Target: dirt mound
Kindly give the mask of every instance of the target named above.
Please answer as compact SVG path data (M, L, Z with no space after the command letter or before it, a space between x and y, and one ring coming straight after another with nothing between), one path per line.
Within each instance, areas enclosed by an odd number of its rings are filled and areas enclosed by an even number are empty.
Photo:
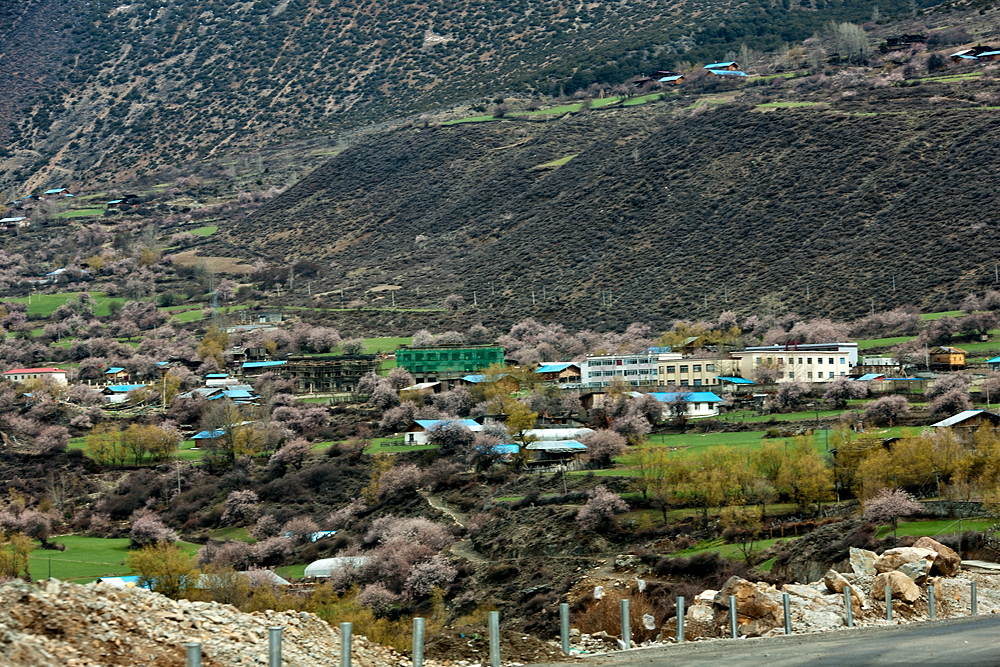
M848 520L821 527L804 537L792 541L781 555L777 556L771 574L788 581L808 582L820 579L827 570L834 569L847 572L845 562L848 557L850 546L864 546L863 544L853 545L849 543L850 538L861 530L863 522L855 520Z
M339 662L340 632L311 613L265 611L246 614L231 606L215 603L176 601L143 589L119 589L98 585L83 586L52 581L40 585L13 582L0 587L0 664L6 667L61 667L108 666L177 667L184 664L184 643L194 641L201 642L205 667L232 667L266 662L269 627L283 627L283 666L302 667ZM404 659L393 650L355 636L353 647L353 663L362 667L397 665Z
M446 667L450 662L461 661L484 664L489 661L489 641L487 632L482 628L471 626L460 626L452 628L446 628L426 640L426 657L440 661ZM506 663L512 662L525 664L569 660L556 645L545 642L533 636L501 628L500 639L501 662Z

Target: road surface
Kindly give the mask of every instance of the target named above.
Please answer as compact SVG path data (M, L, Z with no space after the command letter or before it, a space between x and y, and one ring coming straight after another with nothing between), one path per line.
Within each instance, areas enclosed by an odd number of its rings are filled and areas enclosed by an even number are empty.
M763 639L717 640L626 651L584 658L582 665L605 667L769 667L870 667L932 665L954 665L958 667L1000 667L1000 616L991 616L922 623L880 628L867 628Z

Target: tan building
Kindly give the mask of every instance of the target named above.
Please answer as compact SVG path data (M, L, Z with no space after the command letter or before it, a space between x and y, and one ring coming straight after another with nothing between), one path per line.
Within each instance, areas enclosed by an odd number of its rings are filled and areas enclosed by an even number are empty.
M756 379L758 367L765 366L773 369L777 372L778 382L827 382L839 377L849 376L858 361L858 347L856 343L826 343L822 344L780 345L754 347L732 353L732 357L739 362L737 375L749 379Z
M668 385L700 387L705 386L711 387L721 384L718 378L732 376L737 369L737 362L732 359L686 357L679 360L662 360L658 362L657 375L657 385L662 386Z

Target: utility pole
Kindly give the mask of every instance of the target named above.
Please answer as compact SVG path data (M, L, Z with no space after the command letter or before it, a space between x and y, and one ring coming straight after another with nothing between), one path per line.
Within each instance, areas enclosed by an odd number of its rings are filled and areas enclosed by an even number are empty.
M892 279L892 286L894 293L896 290L896 284L895 277L893 274Z
M535 304L535 295L533 289L531 292L532 305L534 306Z
M476 307L478 306L477 295L476 291L474 291L474 307Z

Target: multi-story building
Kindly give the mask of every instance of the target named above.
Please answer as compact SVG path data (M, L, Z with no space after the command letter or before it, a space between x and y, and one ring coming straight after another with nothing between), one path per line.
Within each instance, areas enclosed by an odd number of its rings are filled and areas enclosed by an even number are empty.
M768 367L776 371L778 382L798 381L803 382L826 382L836 378L849 376L858 362L858 345L854 343L821 343L817 344L779 345L753 347L749 347L744 350L730 353L738 362L739 377L755 379L758 367Z
M402 367L412 374L416 383L433 382L443 382L451 389L461 377L471 373L484 370L493 364L504 364L504 347L495 345L444 345L428 347L401 346L396 353L397 367Z
M583 387L596 388L611 386L612 382L620 382L635 386L654 386L658 384L658 364L662 361L682 359L680 353L663 353L645 352L634 354L597 355L588 355L585 361L580 363L581 383Z
M356 390L358 382L362 376L378 371L380 362L375 354L348 355L326 354L324 355L289 355L287 362L279 371L282 376L294 382L296 391L300 393L323 392L352 392Z
M659 360L657 366L657 385L662 386L667 385L699 387L704 386L715 386L721 384L720 377L730 377L738 373L738 361L731 358L686 357L681 359Z

